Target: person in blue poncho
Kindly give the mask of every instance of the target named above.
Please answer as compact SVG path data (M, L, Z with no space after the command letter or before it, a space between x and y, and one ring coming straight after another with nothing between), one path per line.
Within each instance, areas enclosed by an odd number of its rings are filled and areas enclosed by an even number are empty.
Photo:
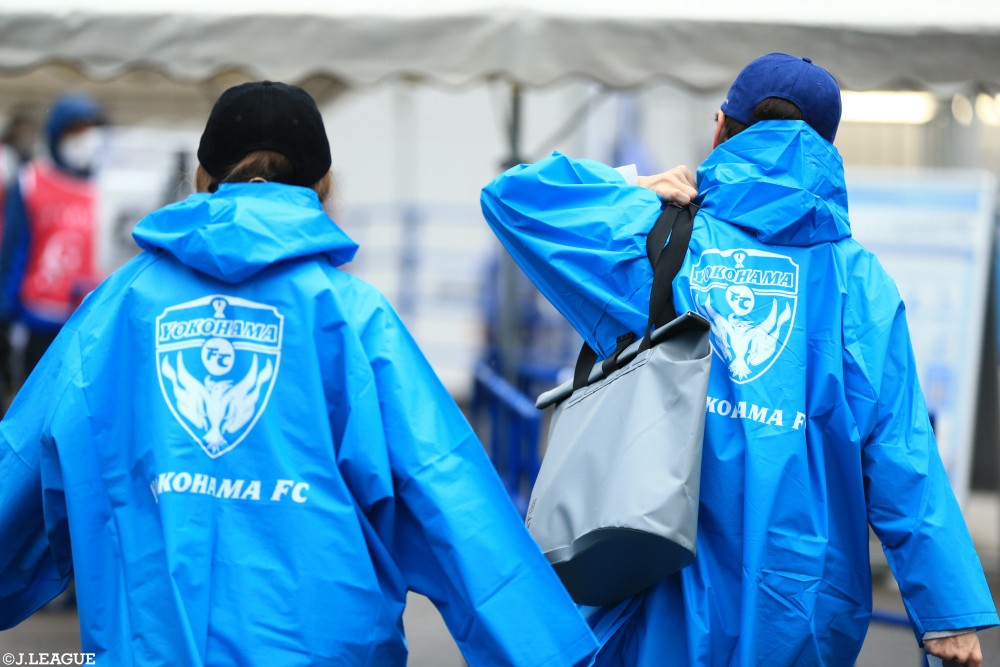
M507 171L483 188L482 205L486 219L516 261L602 357L614 352L616 337L630 331L641 335L646 324L651 274L644 239L661 211L661 194L683 204L696 194L700 205L686 259L674 284L675 307L703 314L712 324L713 361L707 406L696 561L642 594L612 607L587 610L602 644L596 664L630 666L850 666L859 654L870 620L872 603L868 524L881 540L919 643L930 653L976 667L983 661L976 631L1000 623L981 566L940 459L917 378L902 302L894 284L873 255L851 238L842 163L833 143L840 120L840 90L831 75L807 59L772 53L749 64L736 78L718 115L713 150L694 178L682 167L652 178L559 154Z
M260 81L228 89L213 108L198 150L197 194L152 213L138 223L133 233L144 252L100 285L66 324L0 425L0 629L15 625L62 591L71 573L76 576L83 651L96 654L96 665L245 666L249 665L404 666L407 653L401 618L408 589L424 594L435 603L470 665L586 665L597 646L591 631L520 522L482 447L385 298L372 287L336 267L352 259L357 247L326 214L321 202L330 189L330 151L320 112L307 92L284 84Z

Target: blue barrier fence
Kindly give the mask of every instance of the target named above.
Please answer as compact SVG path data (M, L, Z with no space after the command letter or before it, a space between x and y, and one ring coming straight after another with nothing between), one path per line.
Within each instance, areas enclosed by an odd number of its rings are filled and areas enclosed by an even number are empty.
M473 422L513 502L523 516L526 511L531 489L540 465L539 443L541 431L541 413L536 409L532 400L484 362L476 366L471 404Z

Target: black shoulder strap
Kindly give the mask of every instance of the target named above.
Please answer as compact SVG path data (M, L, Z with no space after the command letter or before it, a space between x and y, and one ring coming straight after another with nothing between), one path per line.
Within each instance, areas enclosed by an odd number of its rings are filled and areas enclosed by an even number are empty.
M650 309L643 343L640 349L647 349L650 344L650 335L653 330L674 320L677 315L674 304L672 284L685 259L693 228L693 222L696 206L692 204L682 207L670 203L665 206L664 210L653 229L647 237L647 254L654 269L654 277L650 294ZM664 241L668 236L670 241L664 246Z
M683 207L668 202L647 236L646 244L647 256L655 271L650 297L650 308L645 335L641 349L647 349L651 343L649 339L652 330L673 320L676 316L673 300L672 282L684 261L693 227L693 218L697 208L693 203ZM586 385L593 367L597 360L597 353L584 341L575 366L573 385L574 391ZM607 376L617 368L618 357L635 340L635 335L631 332L618 337L615 352L602 363L603 374Z
M584 341L577 359L574 371L573 387L574 391L586 385L593 367L597 360L597 353ZM602 372L606 376L616 370L618 359L624 350L635 340L636 336L633 332L628 332L616 338L616 350L602 362Z

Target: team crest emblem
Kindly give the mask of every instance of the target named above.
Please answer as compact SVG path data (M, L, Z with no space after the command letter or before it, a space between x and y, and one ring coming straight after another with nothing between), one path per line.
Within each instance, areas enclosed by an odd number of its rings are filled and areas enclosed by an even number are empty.
M280 360L284 317L273 307L230 296L214 295L167 308L156 320L157 369L162 393L175 418L211 458L216 458L236 447L250 432L266 407L276 379Z
M785 348L794 325L798 291L798 266L787 256L750 249L720 250L705 250L691 272L691 291L697 310L709 320L712 330L711 342L715 353L726 363L732 380L739 384L751 382L765 373L775 362Z

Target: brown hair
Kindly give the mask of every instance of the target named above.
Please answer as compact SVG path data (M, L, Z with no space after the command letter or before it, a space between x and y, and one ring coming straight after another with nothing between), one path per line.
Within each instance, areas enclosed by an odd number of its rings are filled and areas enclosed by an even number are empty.
M261 150L251 152L229 169L223 178L217 180L199 163L195 176L195 187L198 192L215 192L220 183L247 182L258 180L280 182L292 171L292 162L282 154L272 151ZM320 180L310 186L318 195L322 203L327 200L332 190L332 175L328 171Z
M802 113L798 106L787 100L776 97L770 97L763 100L754 107L752 115L753 122L768 120L802 120ZM746 129L749 126L726 115L719 137L720 143L729 139Z

